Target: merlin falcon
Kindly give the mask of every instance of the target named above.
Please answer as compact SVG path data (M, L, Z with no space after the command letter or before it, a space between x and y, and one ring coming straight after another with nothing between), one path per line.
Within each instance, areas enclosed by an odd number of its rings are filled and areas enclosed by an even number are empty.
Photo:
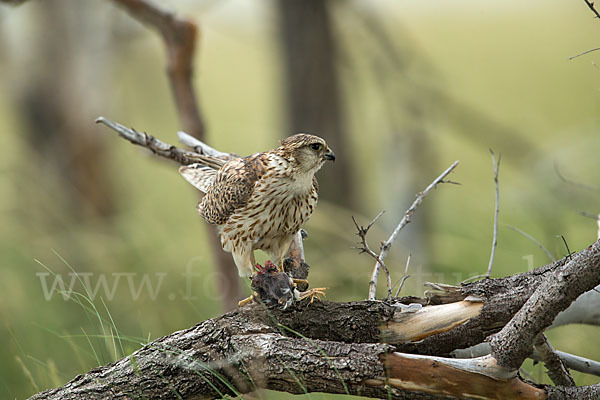
M282 268L282 262L295 235L311 216L317 203L318 195L318 184L314 174L329 160L334 161L335 155L322 138L308 134L300 133L282 140L280 146L273 150L244 157L233 157L228 160L199 154L197 163L179 168L180 172L187 181L205 194L198 206L198 212L208 223L217 225L223 249L232 254L240 276L247 277L252 275L255 265L254 250L264 250Z

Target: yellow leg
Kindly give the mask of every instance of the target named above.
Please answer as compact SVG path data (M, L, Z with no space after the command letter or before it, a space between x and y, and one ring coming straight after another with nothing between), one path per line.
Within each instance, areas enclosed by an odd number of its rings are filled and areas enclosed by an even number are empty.
M255 292L252 292L254 293L250 296L238 302L238 306L241 307L252 302L256 295L257 296L259 295Z
M284 269L284 258L280 258L279 261L278 268L280 272L285 272Z
M308 280L304 279L292 278L292 280L296 285L301 284L307 285L308 287Z
M324 291L328 288L314 288L301 293L300 291L298 301L300 301L306 298L310 298L310 303L313 303L314 299L321 300L319 296L323 296L324 298L326 295Z

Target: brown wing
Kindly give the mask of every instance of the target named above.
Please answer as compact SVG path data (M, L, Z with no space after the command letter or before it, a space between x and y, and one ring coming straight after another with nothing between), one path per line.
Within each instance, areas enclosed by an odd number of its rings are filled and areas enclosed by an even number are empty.
M227 160L210 156L197 154L191 155L187 156L192 159L198 163L205 165L216 170L218 170L223 167Z
M198 163L180 167L179 170L180 174L191 184L199 190L206 193L214 182L217 175L217 170L216 170L203 164Z
M212 224L224 224L227 220L236 210L245 206L252 194L257 181L264 175L268 162L266 153L261 153L251 156L227 161L217 173L215 180L198 206L198 210L201 216L208 222Z

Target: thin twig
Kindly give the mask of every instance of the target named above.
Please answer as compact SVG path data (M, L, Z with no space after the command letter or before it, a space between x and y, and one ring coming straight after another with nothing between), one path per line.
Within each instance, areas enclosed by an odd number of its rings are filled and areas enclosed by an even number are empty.
M569 57L568 60L572 60L576 58L587 54L593 52L600 50L600 48L595 48L583 52L573 56Z
M565 177L561 172L557 163L554 163L554 168L555 172L559 178L560 179L564 182L571 185L582 188L583 189L596 191L598 188L593 186L578 182L572 180Z
M567 254L568 253L566 257L570 259L573 253L571 252L565 237L563 235L558 236L561 238L567 250Z
M359 225L353 215L352 219L357 229L357 234L361 239L361 245L355 248L359 249L363 254L363 252L368 254L375 259L376 263L381 264L386 274L387 282L388 299L392 297L392 293L391 276L389 270L385 264L384 264L379 255L372 251L368 245L366 238L368 231L376 221L385 211L382 211L365 227Z
M595 14L596 18L600 18L600 14L598 10L595 9L594 3L588 0L584 0L584 1L590 10Z
M177 133L180 143L184 144L184 145L194 149L195 152L202 155L206 155L220 159L227 160L238 157L240 157L236 155L231 153L225 153L215 149L197 138L182 131L178 131Z
M398 297L400 293L404 283L410 276L409 274L408 276L408 271L411 258L411 254L410 253L407 259L407 260L403 277L401 279L400 284L397 291L395 295L395 297Z
M489 149L491 154L492 162L494 170L494 181L496 190L495 209L494 219L493 234L493 239L490 258L486 275L488 279L491 274L492 269L497 245L498 221L499 209L499 184L498 177L499 169L501 158L501 154L499 154L497 162L496 161L495 154L493 150Z
M534 343L534 347L539 353L547 369L548 375L555 385L566 386L575 386L575 383L561 358L556 353L554 349L548 341L545 335L542 333L537 338Z
M552 253L531 235L525 232L518 228L508 224L504 224L505 226L514 231L524 236L533 242L538 247L549 257L551 261L555 261L556 260Z
M567 368L580 372L596 376L600 376L600 362L557 350L555 350L556 355L559 356ZM451 352L452 355L457 358L472 358L484 356L490 354L491 350L489 343L484 342L466 349L457 349ZM537 361L543 361L541 354L535 348L530 358Z
M376 263L373 269L371 280L369 284L369 289L368 300L375 300L377 282L379 270L383 266L383 262L389 251L393 242L399 234L400 230L410 222L410 219L427 194L437 186L437 184L444 182L444 178L458 165L459 161L457 160L430 184L423 192L419 193L413 203L405 213L403 217L387 241L382 243L378 261Z

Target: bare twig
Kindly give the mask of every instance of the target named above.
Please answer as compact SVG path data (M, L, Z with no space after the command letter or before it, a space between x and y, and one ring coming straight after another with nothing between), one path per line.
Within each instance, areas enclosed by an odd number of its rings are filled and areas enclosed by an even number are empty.
M395 295L395 297L398 297L405 282L410 276L409 274L408 276L408 271L411 258L411 254L410 253L407 259L407 260L403 277L401 279L399 286Z
M593 2L592 2L588 0L584 0L584 1L590 10L595 14L596 18L600 18L600 13L596 9Z
M379 270L383 265L382 263L386 257L390 249L393 242L396 238L400 231L402 229L411 221L410 219L427 194L436 187L438 183L443 183L446 176L455 169L459 162L458 159L430 184L425 190L418 194L416 198L403 217L387 241L382 243L379 258L374 267L371 280L369 286L369 291L368 300L375 300L376 288Z
M352 219L357 229L357 234L361 239L361 245L355 248L359 249L363 254L363 252L368 254L375 259L377 264L381 264L386 274L387 281L388 299L392 297L392 293L391 276L389 270L380 258L381 257L369 248L366 238L368 231L376 221L385 211L382 211L365 227L359 225L353 215ZM371 282L370 285L375 283Z
M549 250L545 247L531 235L525 232L518 228L508 224L505 224L505 226L514 231L524 236L533 242L538 247L549 257L551 261L555 261L556 260Z
M561 358L556 353L544 334L542 332L536 339L534 343L534 347L539 353L547 369L548 375L555 385L568 386L575 386L574 381Z
M177 134L180 142L186 146L193 148L196 153L206 155L217 158L225 160L231 159L238 156L237 155L229 153L222 152L213 148L197 138L182 131L178 131Z
M567 368L580 372L596 376L600 376L600 362L568 353L557 350L555 350L556 355L562 360ZM451 355L457 358L472 358L484 356L490 354L491 350L489 343L483 342L471 347L462 349L457 349L451 352ZM541 354L534 348L534 352L530 356L531 359L538 361L543 361Z
M561 235L557 237L559 237L561 238L566 248L567 252L567 258L570 258L573 253L571 252L565 237L563 236L565 235Z
M554 168L555 172L559 178L559 179L568 184L587 190L594 190L592 191L598 190L598 188L584 183L577 182L568 178L565 177L560 170L560 169L557 163L554 163Z
M486 277L489 278L491 274L492 269L497 245L498 221L499 209L499 184L498 177L499 167L501 159L501 154L499 154L497 162L496 161L495 154L493 150L489 149L491 154L492 162L494 170L494 181L496 190L495 207L494 221L493 232L493 239L490 258L487 271Z
M100 123L105 125L116 131L119 135L134 144L145 147L154 153L161 156L175 161L182 165L188 165L197 162L197 153L178 148L162 141L144 132L139 132L134 129L126 127L116 122L114 122L103 117L98 117L95 123Z
M593 52L600 50L600 48L595 48L583 52L573 56L569 57L568 60L572 60L576 58L587 54Z
M592 213L585 211L578 211L577 213L582 216L588 218L595 220L596 220L600 217L598 216L600 215Z

